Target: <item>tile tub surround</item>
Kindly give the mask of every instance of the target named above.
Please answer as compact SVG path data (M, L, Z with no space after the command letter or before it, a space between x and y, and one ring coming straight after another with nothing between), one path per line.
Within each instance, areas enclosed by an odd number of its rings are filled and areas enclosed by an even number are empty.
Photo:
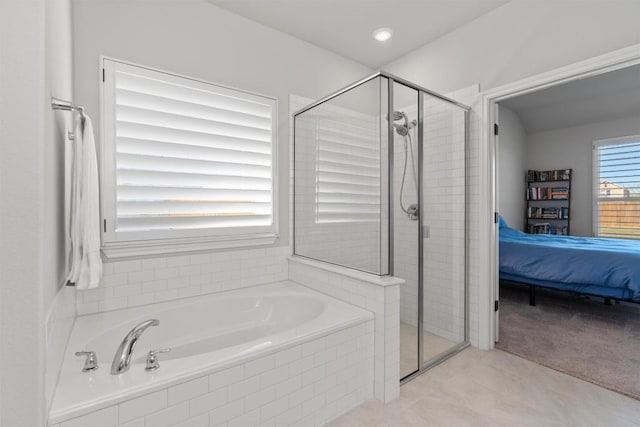
M57 420L49 427L126 426L130 427L195 426L253 426L258 425L285 426L289 425L320 426L349 411L373 396L373 319L365 322L277 352L193 379L166 387L71 419Z
M243 381L267 370L276 369L271 375L279 374L268 386L301 374L303 387L327 379L347 366L354 370L351 362L356 359L351 346L355 345L368 381L368 398L373 396L373 317L371 313L291 282L279 282L226 293L111 312L79 317L71 337L67 356L50 415L50 424L69 420L103 411L110 407L128 407L128 402L189 381L240 365L247 367L239 378L230 378L231 382ZM130 327L129 323L137 324L140 318L159 318L162 324L146 332L146 346L136 348L130 370L118 376L112 376L109 372L110 361L98 354L101 369L90 374L80 373L84 361L72 356L74 350L90 340L113 341L113 336ZM144 355L148 346L170 346L177 338L174 357L161 358L161 369L152 373L144 372ZM252 307L256 298L261 303L245 315L248 323L231 335L223 319L233 314L217 313L227 307L245 306L247 300ZM205 318L223 326L202 337L202 327L182 337L180 328L190 326L171 321L177 316L187 322L205 324ZM289 304L294 303L291 315L301 319L305 312L296 311L299 303L323 306L304 321L294 321L295 328L289 323ZM233 336L250 334L257 328L261 330L266 326L269 334L260 333L257 337L233 341ZM297 362L288 371L280 365ZM370 325L351 332L344 331L366 324ZM236 400L229 389L229 403ZM181 338L188 346L179 347ZM344 376L356 380L343 371L340 378ZM266 380L254 379L264 386ZM107 347L118 346L114 341ZM361 338L360 332L370 337ZM182 355L187 349L195 349ZM206 347L210 341L214 346ZM300 351L290 349L300 347Z
M381 277L334 265L299 257L293 256L289 258L289 279L321 292L374 313L375 319L374 374L374 394L375 398L384 402L389 402L399 396L400 336L400 316L399 312L400 302L400 287L405 283L403 279L392 277Z
M268 283L287 279L287 258L290 251L288 246L237 250L121 261L105 262L103 279L99 287L91 290L78 291L77 304L78 315L89 314L156 303L252 286L263 283Z

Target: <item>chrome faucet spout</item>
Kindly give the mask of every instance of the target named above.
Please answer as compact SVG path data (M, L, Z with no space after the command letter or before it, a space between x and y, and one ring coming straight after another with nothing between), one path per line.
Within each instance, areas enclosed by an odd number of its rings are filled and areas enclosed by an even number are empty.
M111 375L118 375L125 372L129 369L132 352L139 338L148 327L159 325L159 320L155 319L150 319L139 324L132 329L125 337L118 348L114 356L111 368Z

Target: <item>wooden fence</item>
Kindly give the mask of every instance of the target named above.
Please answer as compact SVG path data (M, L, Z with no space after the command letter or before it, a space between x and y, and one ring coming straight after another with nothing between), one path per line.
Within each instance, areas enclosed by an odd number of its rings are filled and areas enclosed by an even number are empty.
M600 227L623 228L640 228L640 200L636 201L620 201L616 202L612 201L603 201L599 202L600 212Z

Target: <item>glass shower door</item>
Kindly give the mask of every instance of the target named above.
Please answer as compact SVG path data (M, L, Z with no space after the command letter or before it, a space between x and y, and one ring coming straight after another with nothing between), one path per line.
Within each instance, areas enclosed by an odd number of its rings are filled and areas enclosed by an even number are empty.
M422 201L420 208L421 213L422 261L421 273L423 310L421 322L422 326L421 361L423 367L464 345L467 339L466 320L466 131L466 111L451 103L422 92L422 113L423 133L420 146Z

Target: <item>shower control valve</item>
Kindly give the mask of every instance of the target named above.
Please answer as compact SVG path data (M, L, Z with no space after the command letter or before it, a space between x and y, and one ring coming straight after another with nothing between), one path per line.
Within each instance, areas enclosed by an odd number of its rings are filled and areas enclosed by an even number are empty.
M172 350L169 348L150 350L147 355L145 371L151 372L157 370L160 366L157 355L159 353L166 353Z

